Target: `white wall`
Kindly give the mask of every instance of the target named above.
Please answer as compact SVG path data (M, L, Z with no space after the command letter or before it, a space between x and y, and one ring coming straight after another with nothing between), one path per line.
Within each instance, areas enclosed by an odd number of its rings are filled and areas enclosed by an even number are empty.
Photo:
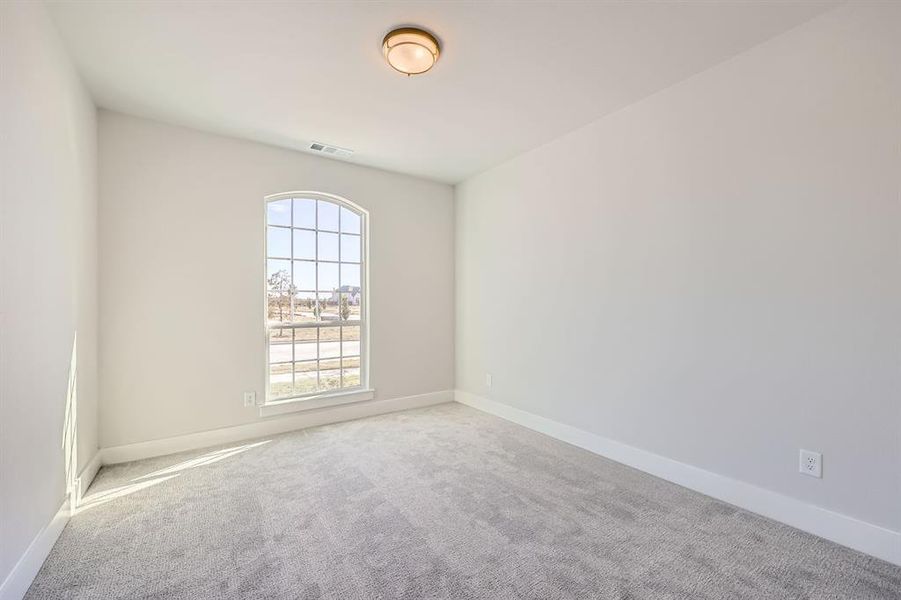
M901 196L901 4L847 5L642 101L462 183L457 189L457 303L456 376L459 389L887 528L901 531L901 371L898 363L901 340ZM797 473L800 447L824 452L824 477L820 481ZM485 373L493 373L493 387L486 387Z
M379 400L453 389L453 189L449 186L312 156L101 111L99 131L100 163L101 439L104 448L260 421L257 409L242 407L242 391L264 392L263 273L264 195L295 190L315 190L340 195L370 210L371 382Z
M41 2L4 2L0 4L0 191L0 286L0 492L0 583L7 577L30 543L60 508L66 494L66 454L62 443L73 338L78 332L77 377L78 471L93 457L97 450L96 173L96 112L66 56Z

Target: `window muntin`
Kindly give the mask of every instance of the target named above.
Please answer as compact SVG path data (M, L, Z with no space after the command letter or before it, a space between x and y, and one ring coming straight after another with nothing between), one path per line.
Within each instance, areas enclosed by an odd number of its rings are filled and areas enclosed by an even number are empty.
M266 254L267 402L363 388L365 383L365 229L365 216L363 212L335 198L315 194L279 195L267 199Z

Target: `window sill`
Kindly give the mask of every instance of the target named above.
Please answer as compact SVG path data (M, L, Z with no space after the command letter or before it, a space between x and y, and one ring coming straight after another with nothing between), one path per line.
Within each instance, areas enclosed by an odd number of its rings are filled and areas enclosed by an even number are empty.
M259 416L264 417L328 407L364 401L373 399L375 395L375 389L362 389L350 391L324 394L300 398L276 401L267 403L260 406Z

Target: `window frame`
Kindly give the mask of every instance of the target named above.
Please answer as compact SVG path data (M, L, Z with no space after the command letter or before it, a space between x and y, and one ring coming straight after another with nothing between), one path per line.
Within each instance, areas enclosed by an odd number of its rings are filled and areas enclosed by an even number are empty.
M263 204L263 283L262 287L263 303L263 330L265 349L264 400L260 408L261 416L266 416L299 410L311 409L371 399L375 396L369 385L369 214L367 210L343 197L328 193L313 191L290 191L265 196ZM360 267L361 307L359 321L360 351L359 355L360 383L352 387L340 387L328 390L318 390L306 393L272 397L270 385L270 376L272 364L270 358L270 331L278 327L269 328L268 297L269 225L269 203L289 199L308 199L332 203L340 208L345 208L360 217ZM293 323L281 328L323 330L321 322ZM320 230L318 220L315 229L293 227L293 220L291 226L285 226L291 234L292 244L295 229L320 232L329 230ZM341 232L338 236L338 261L321 261L340 264ZM317 236L315 260L309 262L319 265ZM316 285L315 293L317 298L321 292ZM343 354L343 343L339 341L340 353ZM341 280L339 276L338 287L340 295ZM319 369L319 360L317 351L317 372ZM294 261L293 253L289 260Z

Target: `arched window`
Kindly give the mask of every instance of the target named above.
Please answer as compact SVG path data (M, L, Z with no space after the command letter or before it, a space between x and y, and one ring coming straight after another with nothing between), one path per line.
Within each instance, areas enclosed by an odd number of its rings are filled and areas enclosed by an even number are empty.
M366 252L367 212L340 197L319 193L297 192L266 197L266 252L267 402L316 396L367 388L366 323Z

